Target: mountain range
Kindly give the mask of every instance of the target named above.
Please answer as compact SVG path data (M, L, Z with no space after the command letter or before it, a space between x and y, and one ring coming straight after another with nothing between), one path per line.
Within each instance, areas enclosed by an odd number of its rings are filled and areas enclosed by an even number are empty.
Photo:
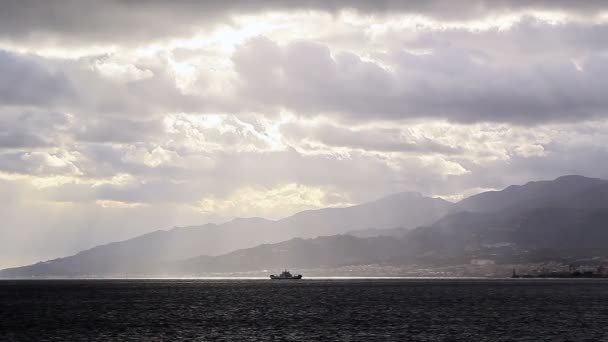
M96 276L199 275L221 273L275 270L285 267L304 269L327 269L352 265L417 265L425 268L469 264L476 260L484 260L492 264L505 265L540 262L557 262L570 263L591 260L602 262L608 253L608 193L608 181L580 176L564 176L551 181L539 181L478 194L454 203L413 193L400 193L371 202L346 208L333 208L305 211L277 221L254 218L238 219L219 225L211 224L157 231L128 240L96 247L71 256L0 271L1 277L60 276Z

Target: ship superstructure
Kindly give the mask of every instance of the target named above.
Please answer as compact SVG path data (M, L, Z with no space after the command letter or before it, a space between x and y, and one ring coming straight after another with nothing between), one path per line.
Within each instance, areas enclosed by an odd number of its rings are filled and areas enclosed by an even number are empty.
M273 280L293 280L302 279L302 275L300 274L295 275L291 274L288 270L284 269L280 275L273 275L275 274L270 275L270 278Z

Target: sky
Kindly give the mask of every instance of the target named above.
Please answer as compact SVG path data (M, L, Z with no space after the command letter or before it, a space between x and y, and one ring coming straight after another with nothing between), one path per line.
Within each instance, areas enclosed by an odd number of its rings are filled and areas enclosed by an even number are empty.
M302 210L357 204L396 192L413 191L454 201L475 193L570 174L608 178L608 3L604 1L529 0L327 1L61 0L9 0L0 2L0 215L0 268L63 256L100 244L160 229L254 216L278 219Z

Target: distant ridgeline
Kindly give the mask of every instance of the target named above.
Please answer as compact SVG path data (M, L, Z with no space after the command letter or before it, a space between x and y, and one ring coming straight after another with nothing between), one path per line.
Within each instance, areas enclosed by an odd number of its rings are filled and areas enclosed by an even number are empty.
M518 274L514 268L511 278L608 278L608 267L601 265L597 267L588 267L569 265L568 271L562 270L551 269L544 267L539 270L524 274Z
M552 274L589 275L589 270L562 270L570 265L591 267L593 275L600 274L597 267L606 264L608 257L608 181L580 176L564 176L551 181L532 182L519 186L510 186L501 191L485 192L454 203L413 193L401 193L352 207L305 211L276 222L259 218L238 219L219 225L212 224L153 232L132 239L96 247L68 257L0 271L1 277L138 276L194 276L231 274L270 275L269 271L286 268L312 270L305 274L344 275L468 275L511 276L514 267L518 276ZM533 271L544 267L546 272Z

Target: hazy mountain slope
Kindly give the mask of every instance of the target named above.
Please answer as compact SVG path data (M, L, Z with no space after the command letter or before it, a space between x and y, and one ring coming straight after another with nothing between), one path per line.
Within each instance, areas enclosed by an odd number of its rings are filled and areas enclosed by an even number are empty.
M408 232L404 238L407 255L419 257L426 255L427 261L442 262L448 260L467 263L472 258L492 259L497 262L531 262L553 260L557 257L561 259L571 257L608 257L608 209L544 208L536 208L525 212L514 213L508 210L496 213L484 213L462 212L448 216L429 227L421 227Z
M495 212L508 209L515 211L546 207L581 208L608 208L608 181L600 179L577 176L564 176L551 181L542 181L532 182L519 186L510 186L501 191L491 191L472 196L459 202L458 206L465 210L479 212Z
M351 231L344 233L356 237L363 238L382 236L395 237L400 238L404 237L410 229L398 227L397 228L377 229L374 228L358 230Z
M466 263L475 258L489 259L501 263L560 259L567 260L608 256L608 211L608 181L567 175L552 181L532 182L522 186L513 186L501 191L481 194L462 201L459 206L475 211L461 211L449 202L409 193L393 195L376 201L349 208L308 211L277 221L258 219L238 219L221 225L181 228L147 234L133 239L94 248L70 257L1 272L1 276L54 275L188 274L271 269L285 267L327 267L385 260L392 263L440 265ZM296 237L308 238L326 236L318 239L292 239ZM346 233L351 235L325 236Z
M374 228L378 229L399 228L414 228L421 225L430 224L450 212L457 210L455 205L442 199L425 197L417 193L398 193L379 200L348 208L331 208L301 212L285 219L280 221L280 225L293 232L293 236L306 237L328 235L345 233L349 231Z
M402 250L402 240L387 237L357 238L346 234L310 239L297 238L274 244L265 244L255 247L236 251L220 256L201 256L181 261L165 261L147 262L140 259L131 260L127 259L117 265L107 268L107 264L98 262L88 254L60 259L54 261L0 271L0 275L4 277L53 276L120 276L127 275L136 276L167 275L182 276L202 274L209 272L233 272L259 270L277 270L284 267L305 268L320 268L382 261L399 256ZM82 258L86 258L86 263L82 263Z
M455 208L453 204L440 199L427 198L417 194L403 193L394 195L375 201L347 208L314 210L302 212L282 220L274 221L257 218L237 219L220 225L210 224L202 226L176 228L166 231L157 231L124 241L112 243L83 251L73 256L36 264L31 266L46 275L91 274L99 275L123 273L133 269L145 270L164 262L189 258L201 255L218 255L244 248L253 247L260 244L284 241L296 237L308 238L325 235L334 235L357 229L405 227L413 228L421 224L429 224Z
M403 241L387 237L375 237L362 239L347 235L336 235L327 237L321 237L313 239L304 239L298 238L275 244L267 244L248 249L236 251L225 255L214 257L204 256L172 264L168 269L184 274L198 274L206 272L231 272L261 270L279 270L285 267L298 268L316 268L331 267L364 263L377 262L400 255Z
M581 259L608 258L608 209L584 209L540 208L517 214L506 211L495 213L460 212L448 216L432 225L408 231L403 238L387 237L358 238L350 235L339 235L307 239L298 238L274 244L266 244L217 256L201 256L181 261L156 261L133 259L125 259L117 266L106 268L106 264L86 253L77 258L72 257L21 268L4 270L0 275L5 277L42 276L74 276L93 275L114 276L129 275L133 276L158 275L186 276L228 272L276 270L286 267L299 268L329 268L348 265L363 265L381 263L388 265L421 265L425 267L467 264L473 259L489 259L499 263L521 263L557 260L568 263ZM85 263L81 262L83 257L87 258Z
M98 275L122 273L135 269L146 269L149 265L154 266L163 261L185 259L200 255L202 249L212 255L224 253L231 248L228 244L239 245L233 242L238 241L243 244L257 244L258 239L264 237L264 230L276 222L257 218L233 220L222 225L209 224L201 226L175 228L167 231L161 230L142 235L131 239L99 246L80 252L72 256L52 260L31 265L33 268L44 274L55 275ZM259 234L257 238L252 234L241 234L243 229L248 229ZM23 270L27 268L16 268Z

